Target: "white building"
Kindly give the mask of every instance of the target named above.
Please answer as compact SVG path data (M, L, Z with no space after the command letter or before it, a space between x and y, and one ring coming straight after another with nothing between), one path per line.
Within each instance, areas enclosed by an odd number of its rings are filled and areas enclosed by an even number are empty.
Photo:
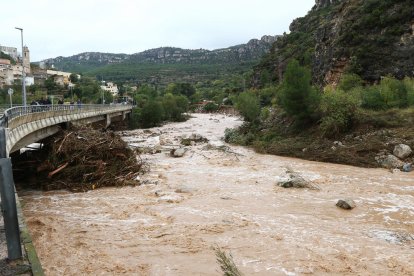
M100 87L102 90L110 92L113 96L117 96L119 92L117 85L112 82L103 82L104 85L100 86Z
M73 73L60 71L50 70L46 70L47 77L53 77L55 82L56 83L62 86L67 85L72 85L71 81L70 80L70 76ZM81 76L77 74L76 75L78 80L82 79L81 78Z
M35 81L34 83L34 77L32 76L25 76L25 85L28 86L34 85Z
M10 56L16 61L17 61L18 56L17 52L17 48L13 47L4 46L0 45L0 51Z
M19 59L17 48L13 47L3 46L0 45L0 51L7 54L14 59L17 63L12 65L10 61L6 59L0 59L0 86L7 85L12 85L14 82L22 79L22 72L23 67L26 75L25 80L26 85L29 86L34 84L34 79L31 75L30 56L30 52L27 46L24 46L22 55Z

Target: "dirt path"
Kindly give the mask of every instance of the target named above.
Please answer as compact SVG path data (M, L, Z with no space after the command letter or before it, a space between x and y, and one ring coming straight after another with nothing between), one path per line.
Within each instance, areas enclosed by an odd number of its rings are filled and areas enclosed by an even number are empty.
M199 114L191 120L145 131L124 132L125 139L133 146L163 147L161 153L145 155L152 167L151 172L140 180L147 184L136 187L102 189L80 194L72 194L64 191L50 192L26 192L20 197L24 202L24 213L35 244L47 275L221 275L211 246L219 245L225 252L231 252L238 267L246 275L301 275L306 274L329 275L414 275L414 173L392 173L382 169L366 169L257 154L248 149L237 147L226 148L220 140L226 127L232 127L241 123L237 118L214 115ZM321 190L287 189L276 186L277 181L286 177L286 167L299 172ZM178 145L181 135L199 134L211 140L208 147L206 143L189 146L183 158L173 158L168 155L170 145ZM338 208L334 204L341 198L353 198L358 206L349 212Z

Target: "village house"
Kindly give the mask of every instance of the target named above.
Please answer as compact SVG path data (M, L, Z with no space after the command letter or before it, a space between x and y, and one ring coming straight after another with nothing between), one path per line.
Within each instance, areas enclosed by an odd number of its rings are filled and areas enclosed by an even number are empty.
M117 85L112 82L101 82L104 84L99 87L102 89L102 90L110 92L114 97L118 95L119 91Z
M0 51L8 55L14 59L18 63L14 64L11 64L11 61L7 59L0 59L0 87L3 87L5 85L12 85L13 83L22 79L22 74L23 68L25 73L25 82L26 86L34 85L34 78L31 74L30 57L30 52L27 46L23 46L23 56L19 57L17 54L17 48L4 46L0 46Z

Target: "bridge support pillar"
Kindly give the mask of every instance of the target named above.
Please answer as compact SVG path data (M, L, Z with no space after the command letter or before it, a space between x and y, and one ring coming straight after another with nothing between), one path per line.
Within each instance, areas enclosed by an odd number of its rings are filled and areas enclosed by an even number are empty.
M15 188L13 177L12 167L10 158L7 158L6 147L5 132L5 128L0 128L0 184L1 206L2 213L4 221L5 230L8 253L8 258L11 260L22 258L22 253L20 239L20 232L18 220L16 203Z
M123 111L122 114L122 120L125 120L127 117L129 113L130 112L127 112Z
M111 119L110 114L106 114L105 117L106 117L106 121L105 128L109 127L109 126L111 123Z

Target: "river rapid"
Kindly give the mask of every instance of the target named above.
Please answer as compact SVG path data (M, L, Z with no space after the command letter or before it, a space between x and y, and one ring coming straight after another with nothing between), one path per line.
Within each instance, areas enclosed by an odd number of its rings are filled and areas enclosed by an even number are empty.
M224 144L221 140L225 129L235 127L243 123L238 117L204 114L193 114L190 120L180 123L173 123L153 129L122 132L124 139L133 147L154 147L162 152L141 155L151 165L151 171L140 178L142 186L98 189L84 193L26 191L20 193L24 214L40 259L47 275L222 275L216 260L213 246L219 246L224 252L231 253L238 268L246 275L414 275L414 173L393 173L384 169L369 169L340 165L314 162L255 153L251 149ZM286 177L288 168L297 172L319 189L284 189L275 184ZM210 142L187 146L185 155L180 158L169 157L170 149L178 146L182 137L194 133L205 136ZM351 197L358 207L350 211L335 207L337 200Z

